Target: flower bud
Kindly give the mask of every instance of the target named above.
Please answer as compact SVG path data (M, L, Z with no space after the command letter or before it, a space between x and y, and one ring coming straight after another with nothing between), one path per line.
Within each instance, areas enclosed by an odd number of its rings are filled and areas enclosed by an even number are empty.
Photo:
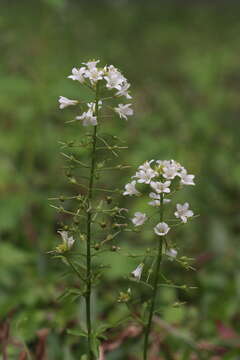
M113 235L109 234L106 238L105 240L107 241L111 241L113 239Z
M80 234L79 238L80 238L81 241L85 241L86 239L86 238L85 234Z
M108 196L106 197L106 201L109 205L112 201L112 197Z
M103 221L103 222L100 223L100 225L103 229L106 228L107 224L107 223Z
M69 178L70 183L75 184L77 183L76 179L72 177Z

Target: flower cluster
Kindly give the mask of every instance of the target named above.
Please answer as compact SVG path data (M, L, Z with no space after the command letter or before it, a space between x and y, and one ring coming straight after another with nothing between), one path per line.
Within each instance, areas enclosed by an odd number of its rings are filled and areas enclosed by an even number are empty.
M123 97L127 99L131 99L129 92L130 85L127 80L117 68L112 65L107 65L103 67L98 67L99 60L95 61L90 61L81 64L85 66L78 68L72 68L72 74L67 77L73 80L77 81L81 84L86 85L94 90L96 88L96 84L100 81L104 84L106 90L114 91L112 98ZM97 126L97 120L95 108L96 103L88 103L87 106L88 106L87 110L80 115L76 117L76 120L81 120L84 127L85 126L90 126L88 125ZM133 116L133 111L130 103L126 104L120 104L116 107L114 107L114 111L118 114L120 118L127 120L129 116ZM77 100L72 100L62 96L59 96L59 108L63 109L69 106L76 105L80 102ZM98 100L98 109L100 109L102 104L101 100Z
M149 196L151 200L148 204L155 207L162 207L171 201L170 196L183 186L191 185L195 185L194 180L195 175L188 174L186 169L179 163L173 160L150 160L152 161L147 161L143 164L139 166L134 176L132 176L133 180L129 183L125 185L125 190L122 194L131 196L135 195L138 196L142 195L141 191L137 187L142 187L142 184L148 185L150 189ZM188 219L194 215L192 210L189 209L189 205L186 201L184 204L176 204L176 210L174 213L175 217L183 223L186 223ZM162 220L154 226L154 232L159 236L164 236L169 232L170 228L168 224ZM145 213L136 212L132 220L133 226L142 226L149 218Z

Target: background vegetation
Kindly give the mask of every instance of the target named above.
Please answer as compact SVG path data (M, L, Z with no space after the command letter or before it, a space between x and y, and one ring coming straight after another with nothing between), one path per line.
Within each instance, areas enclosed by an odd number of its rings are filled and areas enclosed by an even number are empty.
M240 160L239 141L240 87L239 6L231 2L212 4L206 2L114 1L68 1L62 0L16 1L1 1L0 22L1 39L0 88L0 114L1 118L0 149L1 164L0 171L0 236L0 313L1 319L0 336L2 352L7 348L9 359L24 359L24 345L34 352L36 359L66 360L79 359L79 339L66 334L66 329L76 326L82 315L81 303L60 302L56 299L64 290L66 280L63 276L58 263L51 260L46 253L57 244L58 215L49 206L48 197L69 191L63 169L65 162L59 154L59 141L78 137L76 127L66 126L65 121L70 120L71 112L60 112L56 99L61 95L76 98L84 95L76 84L65 79L73 67L90 58L96 58L119 67L131 82L135 116L126 123L118 119L108 119L112 134L117 134L129 144L129 150L122 155L122 161L134 165L153 158L165 159L173 158L179 161L196 175L196 187L187 190L185 196L200 216L174 236L182 255L193 256L197 272L185 271L175 265L165 263L167 277L178 283L198 287L190 292L168 289L162 289L162 306L166 303L185 302L183 306L163 306L161 317L164 322L159 329L161 357L172 360L173 352L181 358L191 359L189 345L203 348L209 359L238 359L240 321L239 302L240 298L239 283ZM105 275L105 286L96 296L98 318L107 321L118 319L127 312L123 304L112 307L120 289L129 285L122 278L134 268L136 262L111 253L106 260L113 266ZM123 345L109 354L106 359L140 359L140 336L126 339ZM123 246L147 248L150 234L144 232L137 236L120 240ZM123 187L132 171L124 171L108 181ZM120 327L114 336L123 336L124 327ZM128 200L123 199L123 207L132 206Z

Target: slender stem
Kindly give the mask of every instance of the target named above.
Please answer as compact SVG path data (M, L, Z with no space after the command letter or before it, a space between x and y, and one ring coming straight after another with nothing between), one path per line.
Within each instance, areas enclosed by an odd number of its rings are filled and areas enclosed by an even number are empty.
M148 352L148 344L150 332L151 330L152 320L154 312L155 305L158 288L159 274L162 257L163 240L161 237L158 242L158 252L156 265L154 277L153 290L150 307L148 320L145 331L144 345L143 360L147 360ZM160 222L164 221L163 220L163 194L161 194L160 201Z
M91 314L91 290L92 286L91 277L91 235L92 213L92 204L91 204L93 193L93 187L95 174L96 156L96 150L97 130L97 126L94 126L94 129L92 137L92 152L91 159L90 176L88 190L88 203L87 226L87 268L87 289L85 298L86 300L86 319L87 323L88 343L88 350L87 354L88 356L88 360L94 360L95 356L92 350L92 343L91 339L92 335ZM99 109L98 105L99 97L99 81L96 85L95 110L95 115L98 122L98 117Z
M77 276L78 276L80 280L84 282L85 280L82 276L78 270L69 258L70 257L65 256L66 261L67 261L71 268L72 268L73 272L75 272Z

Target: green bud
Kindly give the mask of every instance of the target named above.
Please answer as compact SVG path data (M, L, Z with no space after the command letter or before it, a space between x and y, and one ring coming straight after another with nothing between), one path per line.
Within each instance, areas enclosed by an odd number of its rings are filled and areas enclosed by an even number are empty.
M112 197L108 196L106 197L106 201L109 205L112 201Z
M80 234L79 237L81 241L85 241L86 239L86 238L85 234Z
M106 237L106 241L111 241L113 238L114 237L110 234Z
M69 179L70 183L75 184L77 183L76 179L72 177Z

